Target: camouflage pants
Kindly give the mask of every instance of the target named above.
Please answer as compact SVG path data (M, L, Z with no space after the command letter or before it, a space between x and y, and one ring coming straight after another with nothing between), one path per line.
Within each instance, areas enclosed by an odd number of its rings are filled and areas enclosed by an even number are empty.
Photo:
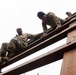
M14 39L10 39L12 40L10 41L8 47L8 51L13 54L18 51L25 48L27 46L26 42L24 45L22 42L22 41Z
M1 57L5 57L8 45L8 43L2 43L0 51L0 55Z

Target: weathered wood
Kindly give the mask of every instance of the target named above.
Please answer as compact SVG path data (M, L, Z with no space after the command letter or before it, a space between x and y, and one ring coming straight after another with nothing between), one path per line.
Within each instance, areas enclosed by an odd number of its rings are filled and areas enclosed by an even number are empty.
M23 58L28 55L37 51L49 45L51 45L51 44L56 42L66 37L68 32L73 30L76 29L76 26L75 26L68 28L57 34L49 38L38 44L27 50L22 53L21 53L13 58L7 63L2 65L0 68L2 68L10 64Z
M43 38L39 38L39 39L34 41L23 50L21 50L21 51L16 53L15 55L16 55L23 52L23 51L27 50L32 47L38 44L51 37L54 35L55 35L69 27L69 24L75 21L76 19L76 14L72 16L73 20L71 20L71 18L67 20L66 19L62 26L59 30L55 30L51 31L49 30L48 34L44 37Z
M59 30L55 30L49 33L43 38L41 38L34 42L24 49L25 50L27 50L23 52L17 56L11 59L8 63L4 64L1 66L0 67L1 68L2 68L20 59L33 53L43 48L56 42L66 37L68 35L66 34L75 29L76 29L76 26L70 27L69 28L69 24L74 22L75 20L76 22L76 14L73 15L73 16L65 21L62 26ZM35 59L28 61L30 62L24 62L26 63L22 65L17 67L6 73L2 73L5 75L14 75L14 74L18 75L20 73L26 72L33 69L47 64L53 62L62 58L64 53L65 52L69 50L71 50L75 48L76 48L76 41L71 42L71 41L66 42L68 43L68 45L66 44L60 47L59 47L50 53L50 52L39 57ZM49 59L50 57L51 59L52 60ZM53 59L54 58L56 59Z
M71 50L71 51L64 53L63 62L62 66L61 73L60 75L76 75L76 48L74 49ZM75 40L76 40L76 29L68 33L67 43L68 42ZM76 26L76 22L73 23L72 24L71 22L70 27L75 26Z
M63 58L63 54L68 51L72 49L75 49L76 47L76 40L73 41L68 44L65 44L55 49L41 55L26 62L25 62L18 66L13 68L8 71L4 73L1 74L6 75L12 75L19 74L32 70L36 68L39 68L40 67L48 64L56 61Z

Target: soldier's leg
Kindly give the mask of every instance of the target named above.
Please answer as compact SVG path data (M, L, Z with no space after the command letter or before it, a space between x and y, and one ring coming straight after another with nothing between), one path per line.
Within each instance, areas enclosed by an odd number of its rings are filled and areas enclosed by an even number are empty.
M55 17L55 22L57 26L61 26L61 22L59 18L57 17Z
M42 33L40 33L35 36L35 40L40 39L38 38L42 38L40 37L44 34Z
M0 48L0 64L2 64L3 63L1 59L2 57L1 56L2 50Z
M11 40L8 45L7 49L8 53L8 56L9 58L13 56L15 52L16 46L16 40L15 39L11 39Z
M9 59L7 57L7 52L8 54L7 49L8 43L2 43L0 51L0 60L2 63L8 61Z
M14 55L17 51L23 47L23 46L20 40L14 39L12 39L9 43L7 50L8 50L8 56L10 57Z
M5 57L7 53L7 49L8 43L2 43L1 48L1 57Z
M43 33L39 33L39 34L34 35L34 39L29 40L27 43L28 45L33 42L39 39L40 38L42 38L40 37L44 34Z

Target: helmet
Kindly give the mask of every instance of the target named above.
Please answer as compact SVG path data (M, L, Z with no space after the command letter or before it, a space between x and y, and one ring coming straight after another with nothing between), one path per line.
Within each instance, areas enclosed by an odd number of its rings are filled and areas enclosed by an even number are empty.
M43 12L38 12L37 15L40 19L44 14L45 16L45 13Z

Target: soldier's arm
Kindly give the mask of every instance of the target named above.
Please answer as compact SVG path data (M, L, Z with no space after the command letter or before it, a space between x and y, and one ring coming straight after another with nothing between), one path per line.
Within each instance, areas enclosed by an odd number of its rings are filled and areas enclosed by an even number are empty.
M32 34L27 34L27 38L30 39L34 39L34 35Z
M35 35L31 34L27 34L28 41L26 42L29 44L33 42L35 37Z
M45 23L42 23L42 27L45 34L47 31L47 27Z

